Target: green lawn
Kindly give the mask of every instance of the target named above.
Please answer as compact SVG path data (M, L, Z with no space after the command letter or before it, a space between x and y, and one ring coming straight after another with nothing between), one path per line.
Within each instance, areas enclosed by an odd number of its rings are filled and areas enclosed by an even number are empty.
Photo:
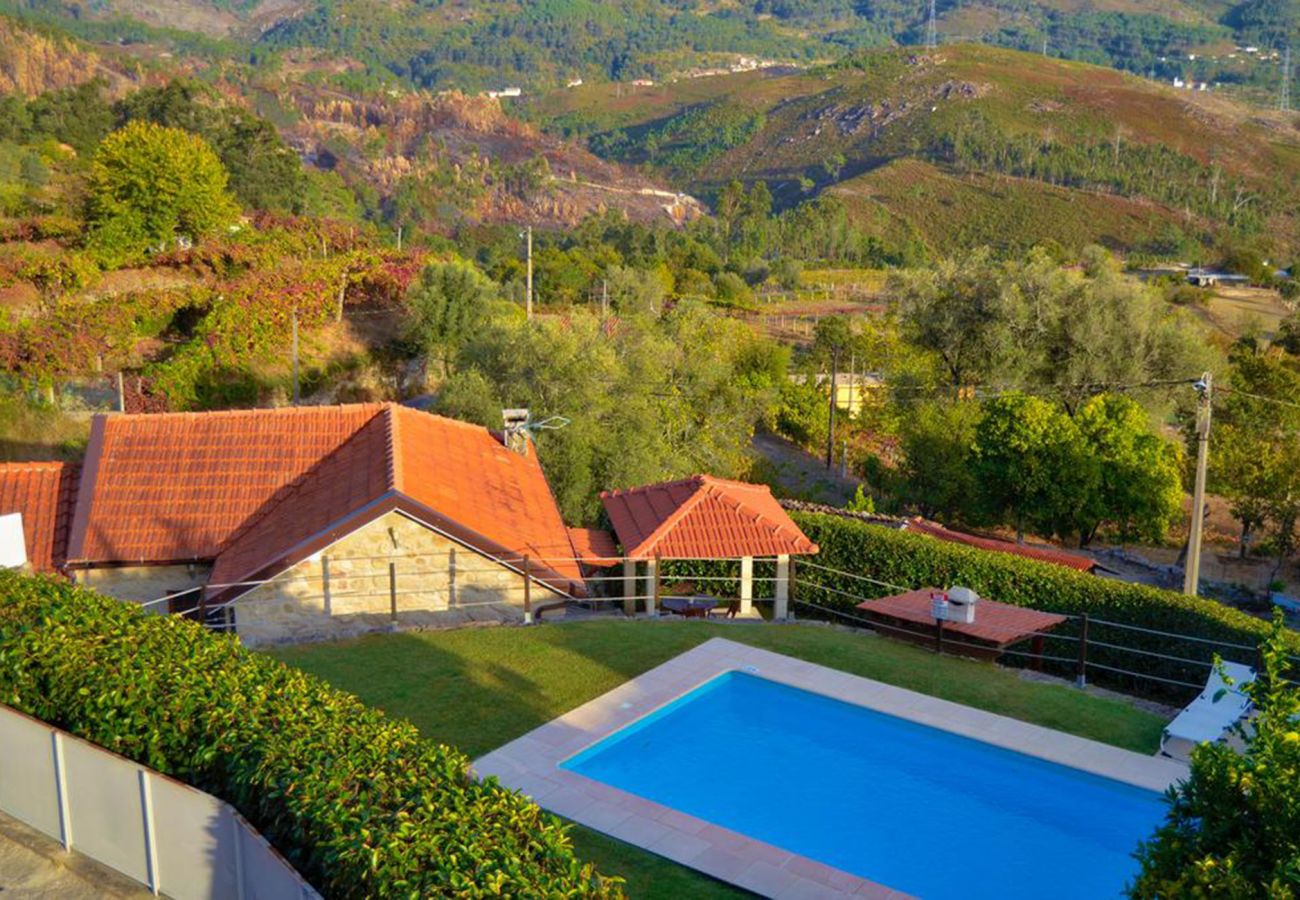
M488 628L367 636L353 641L276 649L274 655L411 722L431 739L452 744L476 758L711 637L719 636L1144 753L1155 752L1164 720L1121 702L1093 697L1064 686L1025 681L994 665L936 656L927 650L880 638L811 625L782 626L632 621L612 619L522 628ZM631 897L739 896L733 889L643 851L580 827L572 832L577 851L607 873L626 877Z

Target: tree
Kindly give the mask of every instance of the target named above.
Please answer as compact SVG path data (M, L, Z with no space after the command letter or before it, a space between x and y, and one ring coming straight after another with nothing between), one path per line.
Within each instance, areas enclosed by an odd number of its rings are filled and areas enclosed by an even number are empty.
M453 359L470 335L485 306L496 294L496 285L470 263L458 260L445 263L432 263L426 266L408 290L406 299L410 317L408 337L431 357L437 355L441 362L444 376L450 374Z
M1127 893L1138 900L1181 897L1268 898L1272 900L1291 900L1300 894L1300 793L1296 789L1300 758L1300 691L1289 681L1288 633L1280 611L1275 612L1272 630L1260 649L1263 664L1254 682L1243 687L1254 705L1255 715L1232 730L1243 746L1240 751L1226 742L1201 743L1192 751L1189 775L1169 790L1165 822L1136 852L1142 869Z
M1122 539L1162 540L1171 524L1181 516L1183 493L1181 481L1182 455L1178 446L1151 432L1147 412L1133 399L1119 394L1104 394L1093 398L1083 405L1075 418L1086 450L1099 467L1097 490L1088 498L1080 498L1078 521L1081 546L1088 544L1103 523L1114 526Z
M978 514L976 502L979 492L973 465L973 455L977 429L981 416L980 406L972 402L925 403L916 407L914 413L904 418L900 430L900 448L901 499L925 517L932 518L966 520Z
M1242 524L1240 551L1244 557L1257 533L1270 523L1275 527L1275 547L1281 559L1294 542L1296 508L1300 503L1300 412L1288 404L1300 395L1300 376L1279 354L1240 348L1232 355L1233 368L1228 392L1216 405L1211 444L1210 489L1228 499L1232 515Z
M1015 393L985 401L982 419L976 429L973 468L986 514L992 522L1008 522L1015 527L1019 541L1028 528L1045 535L1064 534L1075 529L1079 505L1096 491L1099 475L1097 462L1089 454L1076 424L1061 408L1041 398Z
M196 239L216 232L236 222L240 210L227 189L228 175L211 147L201 138L183 130L134 121L105 138L93 158L89 180L89 217L92 229L91 243L106 252L127 255L152 247L166 246L180 236Z

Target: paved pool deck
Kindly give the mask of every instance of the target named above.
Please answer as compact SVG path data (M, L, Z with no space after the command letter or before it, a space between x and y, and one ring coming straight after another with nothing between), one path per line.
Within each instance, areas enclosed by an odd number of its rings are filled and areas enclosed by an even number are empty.
M560 763L726 671L746 671L774 681L1154 791L1162 791L1188 774L1183 763L1143 755L720 638L713 638L475 761L474 770L481 776L496 776L502 784L527 794L547 810L730 883L774 898L863 897L897 900L908 895L558 767Z

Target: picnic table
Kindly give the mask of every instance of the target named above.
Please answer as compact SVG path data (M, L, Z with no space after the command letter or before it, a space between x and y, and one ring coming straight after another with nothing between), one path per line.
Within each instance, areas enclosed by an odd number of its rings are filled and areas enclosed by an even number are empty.
M706 595L691 595L687 596L669 596L661 598L661 605L664 609L688 618L702 618L707 617L709 611L718 605L717 599Z
M920 643L941 642L946 631L951 652L982 659L996 659L1012 645L1025 640L1031 640L1032 667L1038 668L1043 651L1043 635L1066 621L1067 617L980 598L976 606L975 622L970 624L952 622L936 623L932 613L931 595L939 589L928 587L858 604L857 608L888 636Z

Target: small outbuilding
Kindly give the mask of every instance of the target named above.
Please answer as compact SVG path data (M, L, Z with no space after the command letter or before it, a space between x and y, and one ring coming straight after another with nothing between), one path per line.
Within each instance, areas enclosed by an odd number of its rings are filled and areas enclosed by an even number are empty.
M700 474L691 478L601 494L602 502L624 554L624 612L635 613L637 597L653 598L658 565L665 560L740 560L740 615L751 613L754 597L753 567L755 558L774 558L776 566L773 598L775 619L788 619L791 557L818 553L818 548L790 518L765 485L756 485ZM657 614L652 601L646 600L646 612ZM645 588L638 594L637 584L642 578Z

